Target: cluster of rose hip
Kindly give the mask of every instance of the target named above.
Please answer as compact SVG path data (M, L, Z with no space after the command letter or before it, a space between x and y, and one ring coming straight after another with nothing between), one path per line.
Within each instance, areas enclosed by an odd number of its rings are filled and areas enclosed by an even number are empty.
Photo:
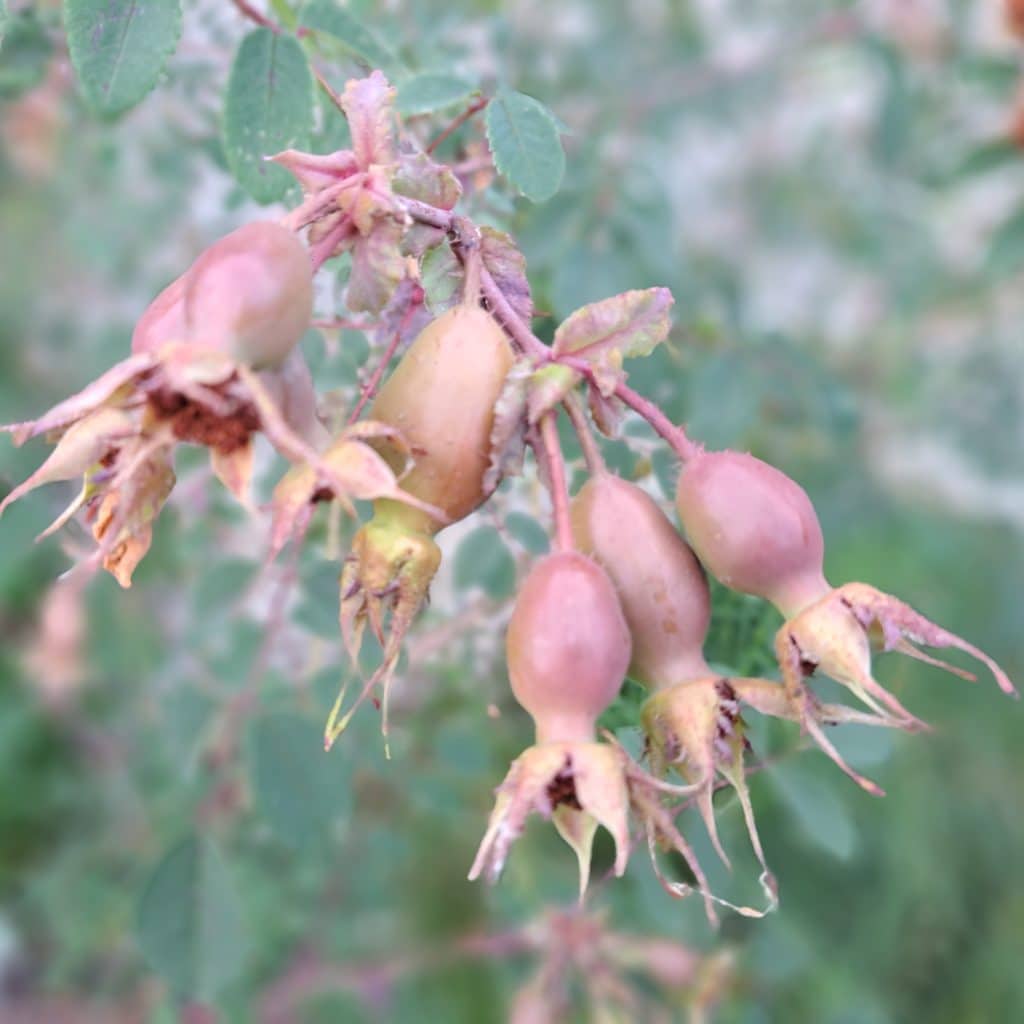
M871 650L894 650L967 676L915 646L959 647L987 664L1006 693L1015 693L1006 675L981 651L866 583L832 587L823 576L823 536L808 494L786 475L747 453L704 451L626 384L621 359L649 352L668 331L666 290L627 293L579 310L560 326L550 347L531 334L523 261L508 236L482 232L450 212L458 196L445 169L421 153L395 149L388 83L378 73L348 86L340 102L350 120L355 149L327 156L281 154L306 190L305 203L281 222L252 222L215 243L145 311L134 331L131 356L36 421L10 426L18 442L46 432L59 439L49 459L3 505L45 482L82 477L81 493L47 533L82 510L98 545L83 565L106 567L125 586L150 543L153 522L174 485L173 454L180 442L206 446L216 475L247 505L255 434L262 433L292 464L272 494L271 552L301 540L318 503L335 501L354 514L353 499L373 501L373 516L356 534L341 571L340 626L349 653L357 658L366 624L382 643L383 660L344 715L340 695L326 728L329 747L365 696L380 688L386 700L404 636L423 604L442 557L434 536L480 507L531 446L554 509L554 551L534 564L517 594L506 640L511 692L536 723L536 743L518 757L497 792L497 802L470 877L499 875L510 846L533 811L548 817L579 857L581 892L587 887L594 834L603 825L616 841L615 873L624 872L634 831L645 833L652 854L666 846L684 855L713 918L715 897L676 819L680 798L698 808L721 857L711 796L724 781L737 792L771 906L776 896L754 821L745 775L744 709L793 721L849 776L875 795L880 789L848 766L825 733L828 725L855 723L915 730L922 724L872 676ZM421 328L360 419L367 392L343 427L330 431L318 415L315 390L297 344L312 320L313 273L332 254L352 252L348 307L392 317L396 341L423 311L416 259L443 244L456 256L462 298ZM707 665L702 650L710 619L706 570L732 589L771 601L786 618L775 640L782 681L721 676ZM617 408L633 406L671 443L683 463L675 503L686 539L646 490L607 471L577 391L586 387L597 429L611 433ZM651 691L642 713L648 763L645 768L595 725L628 675ZM590 477L571 499L555 423L564 410L580 437ZM815 672L842 683L868 710L820 702L808 684ZM658 873L674 895L690 890Z

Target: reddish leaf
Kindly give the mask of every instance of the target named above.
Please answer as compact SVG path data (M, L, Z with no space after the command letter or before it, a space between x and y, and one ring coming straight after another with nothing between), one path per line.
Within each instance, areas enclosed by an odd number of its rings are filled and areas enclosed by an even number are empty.
M594 363L607 363L612 359L647 355L668 336L670 328L669 312L674 300L667 288L652 288L640 291L631 291L582 307L570 315L556 330L553 349L556 355L574 354Z

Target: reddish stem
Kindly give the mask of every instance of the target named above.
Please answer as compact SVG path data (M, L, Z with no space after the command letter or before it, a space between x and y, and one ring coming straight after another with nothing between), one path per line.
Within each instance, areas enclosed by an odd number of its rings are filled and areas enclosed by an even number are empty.
M280 34L282 31L281 26L257 10L246 0L232 0L233 4L244 17L262 27L268 29L276 34Z
M390 339L382 357L370 379L362 389L360 397L348 419L347 425L351 425L357 421L364 407L376 395L379 384L398 347L403 336L416 310L422 301L422 292L412 298L398 326Z
M452 120L448 126L440 132L426 148L426 153L431 154L455 131L463 124L478 112L486 107L489 101L487 97L480 96L469 105L462 113Z
M265 28L278 35L287 34L286 30L279 24L259 11L247 0L231 0L236 9L247 19L261 27ZM294 32L295 38L302 38L308 35L310 30L300 26Z
M538 426L539 433L538 456L544 459L553 510L555 542L556 550L572 552L575 548L571 526L568 489L565 464L557 430L557 413L552 411L542 417Z
M588 471L592 476L606 471L606 466L601 452L588 422L577 393L572 391L562 404L565 409L579 441Z
M340 96L326 80L321 72L314 67L313 73L319 85L324 91L335 107L340 111L347 116Z
M688 461L704 450L702 446L690 440L683 428L674 424L655 403L641 395L623 382L618 382L614 391L615 396L640 415L673 449L684 462ZM556 357L556 361L577 371L589 379L594 386L598 386L592 365L586 360L570 356Z

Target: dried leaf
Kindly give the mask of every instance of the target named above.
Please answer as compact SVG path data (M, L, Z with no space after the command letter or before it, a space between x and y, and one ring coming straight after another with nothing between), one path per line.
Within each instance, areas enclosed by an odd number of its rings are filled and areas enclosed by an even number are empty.
M51 482L74 479L84 474L119 442L136 434L137 428L128 413L112 408L101 408L71 426L39 469L9 493L0 504L0 514L12 503L38 487Z
M529 324L533 315L533 306L529 282L527 277L525 257L518 248L510 235L485 225L481 230L481 245L480 250L483 263L519 318Z
M352 268L346 295L346 305L353 312L379 313L386 305L405 272L405 264L401 249L403 226L392 219L380 219L369 235L355 242L352 257Z
M37 420L11 424L0 427L0 431L13 433L15 445L20 445L29 438L65 427L114 399L122 389L156 366L158 358L152 353L141 353L132 356L115 365L77 394L58 404Z
M572 313L557 329L553 344L555 355L574 354L596 364L601 362L610 367L609 359L647 355L668 336L670 328L669 311L674 301L670 291L664 287L626 292L585 306Z
M534 368L528 360L521 360L513 364L506 378L500 395L495 405L490 440L489 464L483 480L485 493L491 494L505 476L517 475L522 472L525 450L528 382Z
M253 444L251 436L244 444L228 452L210 449L211 468L215 476L234 496L243 505L249 507L251 503L249 495L253 471Z
M587 389L588 405L594 424L603 435L609 438L613 438L617 436L624 409L622 403L613 397L606 397L598 387L592 384Z
M458 179L448 166L434 161L423 151L404 151L399 154L397 167L392 184L395 192L445 210L453 209L461 196L462 188Z

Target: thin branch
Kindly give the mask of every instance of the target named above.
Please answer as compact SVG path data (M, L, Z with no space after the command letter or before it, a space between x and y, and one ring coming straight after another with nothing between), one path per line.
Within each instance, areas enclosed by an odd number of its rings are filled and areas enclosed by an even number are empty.
M530 329L528 325L518 316L488 270L484 267L481 271L481 287L483 295L495 316L519 348L538 363L545 363L551 361L553 352Z
M555 547L560 551L573 551L575 547L573 538L569 508L569 498L565 464L557 430L557 412L552 411L542 417L538 426L539 434L538 457L543 458L553 509Z
M422 290L418 295L414 294L409 303L398 326L393 333L379 363L368 382L363 387L358 401L348 419L347 424L351 425L357 421L364 407L376 395L379 384L399 345L412 317L422 301Z
M313 73L318 83L335 107L344 114L346 113L340 96L326 80L322 73L315 67L313 67Z
M278 24L268 17L257 10L246 0L231 0L241 15L259 26L267 29L276 34L281 34L283 30Z
M587 468L591 476L607 471L604 459L585 415L579 396L576 392L572 392L567 397L563 404L579 440Z
M454 132L464 123L477 113L486 107L489 101L488 97L480 96L475 100L443 130L433 140L426 148L426 153L431 154Z

